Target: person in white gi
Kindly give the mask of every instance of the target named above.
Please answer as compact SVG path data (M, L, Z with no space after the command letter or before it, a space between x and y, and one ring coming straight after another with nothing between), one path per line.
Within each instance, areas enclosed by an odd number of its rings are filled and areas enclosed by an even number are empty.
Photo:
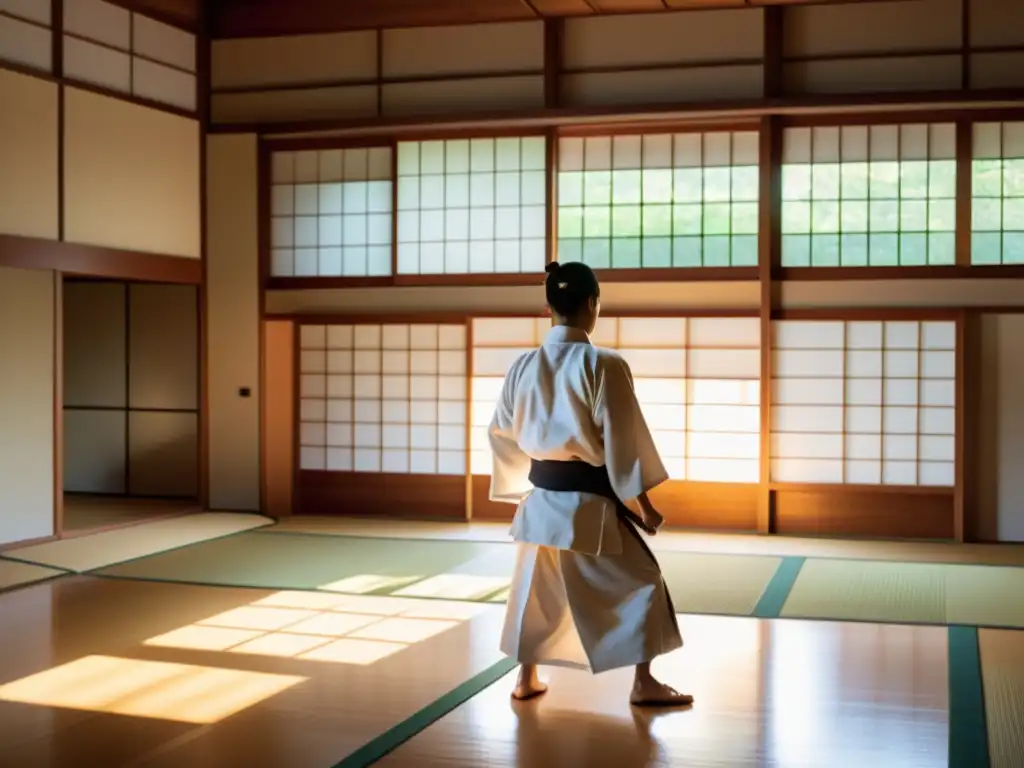
M518 358L507 375L488 434L493 454L491 499L518 504L511 533L517 544L517 559L500 649L522 665L513 698L527 700L548 690L537 676L538 664L590 669L593 673L635 665L635 678L629 701L635 705L687 705L693 700L654 678L650 661L683 645L672 603L658 565L633 523L653 534L662 521L646 494L668 478L640 409L627 363L614 351L596 348L590 342L600 311L599 284L592 270L582 263L550 264L544 289L555 323L541 347ZM635 502L641 512L639 518L623 502Z

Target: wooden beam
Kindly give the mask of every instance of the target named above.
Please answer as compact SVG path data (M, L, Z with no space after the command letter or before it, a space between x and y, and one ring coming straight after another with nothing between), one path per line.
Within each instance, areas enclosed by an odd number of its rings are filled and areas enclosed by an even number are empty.
M0 266L30 269L52 270L68 274L140 281L198 285L202 279L202 264L200 259L195 259L42 239L0 234Z
M544 90L545 108L556 109L562 107L561 82L561 76L563 65L564 33L564 21L560 19L545 19L544 24Z
M955 404L954 415L955 419L954 488L953 537L959 543L965 542L964 496L964 464L966 457L964 449L965 405L965 394L964 377L967 369L964 363L966 333L963 313L956 322L955 383Z
M973 122L966 120L958 120L956 124L955 155L956 168L955 193L955 265L960 268L971 268L972 191Z
M196 46L197 107L199 118L199 180L201 280L198 293L199 363L199 427L200 433L199 456L199 500L203 509L209 509L209 388L207 271L208 259L207 243L208 215L207 182L207 131L210 124L211 98L212 44L209 32L209 3L202 3Z
M471 0L433 0L429 2L411 2L407 0L332 0L219 0L210 3L214 16L214 34L216 38L268 37L396 28L511 22L542 18L676 13L717 9L744 9L782 5L835 4L865 1L861 0ZM189 3L193 0L115 0L121 4L156 6Z
M760 461L757 527L759 533L771 533L774 529L774 516L773 511L774 493L771 489L770 454L772 382L772 320L776 304L775 273L780 262L781 186L779 182L781 175L782 130L777 120L765 117L760 128L759 167L758 276L760 287L759 313L761 334L760 339L761 370L760 375Z
M860 124L895 120L894 114L899 113L901 123L907 113L916 113L919 120L946 121L982 114L990 120L1020 120L1024 115L1024 87L980 92L951 91L927 93L844 94L645 105L544 108L531 110L472 112L458 114L405 116L266 122L222 123L211 126L211 133L257 133L269 136L290 136L310 132L330 132L348 136L403 136L420 134L428 130L440 134L453 130L515 131L602 121L616 121L620 131L631 125L633 131L657 129L661 123L756 121L765 116L776 116L795 121L825 120L831 125Z
M762 94L764 98L778 98L784 95L784 69L783 65L784 51L784 7L771 6L764 9L763 29Z

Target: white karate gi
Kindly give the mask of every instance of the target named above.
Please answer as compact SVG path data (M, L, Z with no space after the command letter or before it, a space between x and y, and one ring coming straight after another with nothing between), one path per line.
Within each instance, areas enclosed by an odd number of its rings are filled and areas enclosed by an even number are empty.
M614 502L591 494L533 489L528 477L532 460L568 461L576 458L595 466L606 466L614 491L626 503L668 479L637 401L628 364L615 352L594 347L584 331L561 326L551 329L541 347L520 357L508 372L489 432L494 458L490 498L519 504L511 531L519 549L500 650L521 662L574 667L600 672L647 661L681 647L682 640L660 569L640 540L618 518Z

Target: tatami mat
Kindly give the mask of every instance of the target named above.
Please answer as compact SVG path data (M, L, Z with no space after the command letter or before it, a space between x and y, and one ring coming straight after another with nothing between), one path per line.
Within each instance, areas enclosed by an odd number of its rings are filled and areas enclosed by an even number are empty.
M1024 569L1005 567L810 559L805 564L798 576L781 613L783 617L914 623L957 624L1003 627L1024 627Z
M265 528L260 532L280 534L308 534L338 536L356 536L374 538L407 538L480 541L499 543L511 542L510 522L440 522L409 520L382 520L378 518L358 518L315 516L282 517L272 526Z
M6 552L5 558L77 572L83 572L193 544L223 537L271 524L271 519L259 515L236 513L203 513L141 524L130 527L27 547Z
M960 544L944 542L858 540L841 538L801 537L773 535L706 533L665 528L647 542L655 552L672 551L717 554L754 555L933 563L1007 565L1024 566L1024 544ZM291 533L378 538L412 538L483 541L506 543L511 541L508 522L440 522L360 518L296 516L282 519L273 526L261 529L261 533L287 534Z
M781 558L731 555L716 555L670 552L662 552L657 555L676 610L681 613L716 614L750 616L781 563Z
M61 575L62 571L35 565L4 559L0 559L0 591L41 581Z
M1021 768L1024 764L1024 633L1005 630L980 630L979 638L991 768Z
M514 568L516 550L513 545L470 541L353 537L294 534L272 536L253 531L104 568L97 573L104 576L215 585L284 589L311 589L360 594L496 602L506 599ZM658 556L678 611L750 616L779 566L781 558L662 552Z
M398 593L411 585L439 575L454 573L457 568L486 557L503 545L472 542L378 539L305 535L269 536L256 533L243 533L103 569L99 575L156 580L277 589L313 589L360 594ZM495 573L465 574L458 582L465 590L489 582ZM429 589L420 589L417 597L451 597L447 594L425 594ZM488 595L501 589L502 583L489 588Z

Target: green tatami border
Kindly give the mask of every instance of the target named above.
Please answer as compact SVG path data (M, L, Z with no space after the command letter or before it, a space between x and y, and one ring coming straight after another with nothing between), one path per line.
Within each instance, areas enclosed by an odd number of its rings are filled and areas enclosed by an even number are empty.
M779 618L785 604L807 558L802 556L785 556L779 565L751 614L753 618L766 619Z
M948 768L990 768L990 759L978 629L974 627L950 626L948 630L949 741Z
M333 768L365 768L371 765L399 747L518 667L518 662L510 658L505 658L492 665L421 709L414 714L361 747L333 766Z

